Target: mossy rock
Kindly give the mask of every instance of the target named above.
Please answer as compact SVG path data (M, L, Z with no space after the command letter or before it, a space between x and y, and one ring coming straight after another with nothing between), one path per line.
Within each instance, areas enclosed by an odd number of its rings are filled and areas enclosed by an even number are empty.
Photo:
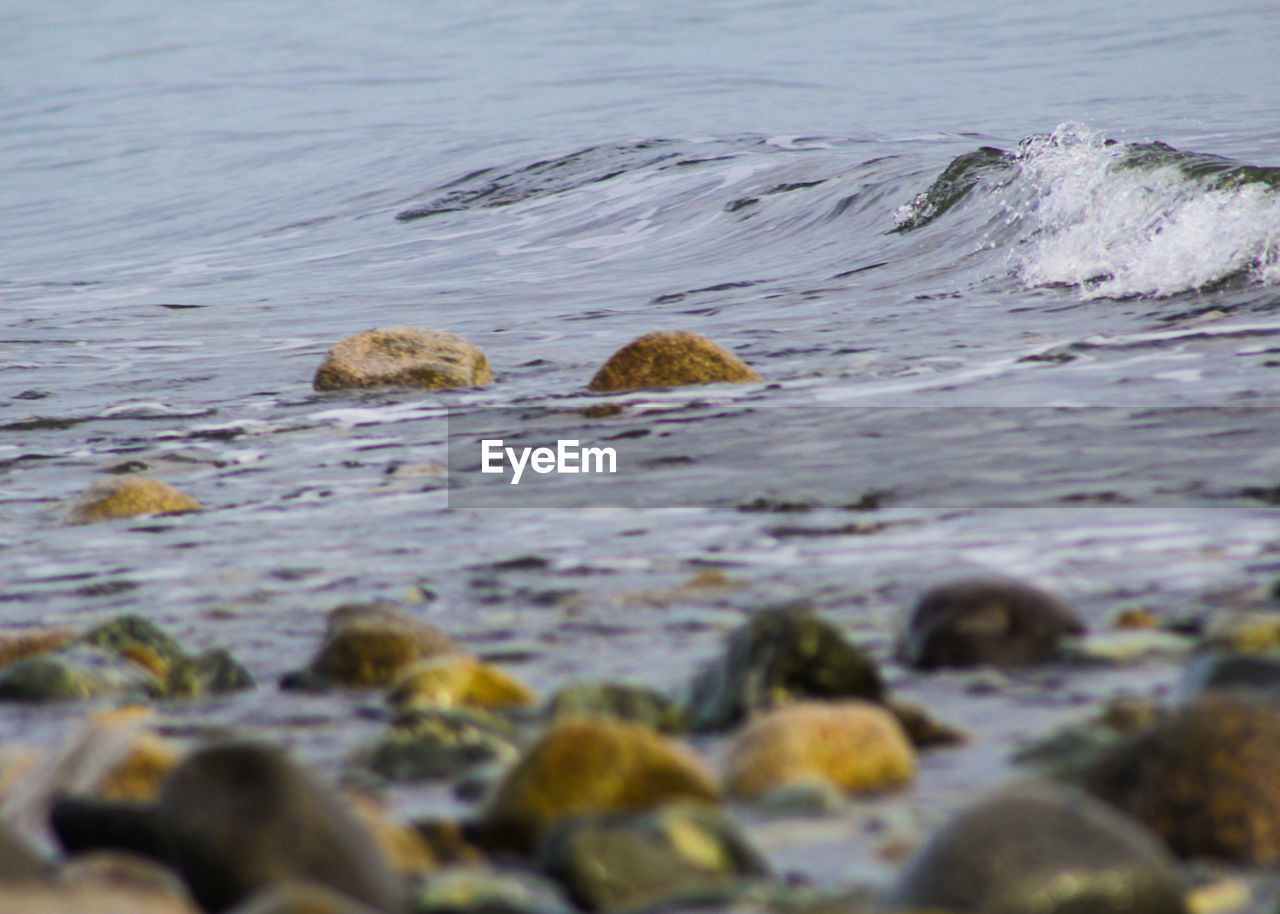
M650 728L605 717L579 716L556 722L528 749L495 790L483 813L480 825L489 845L528 852L546 827L566 817L589 814L640 811L678 800L715 801L719 793L714 779L696 758Z
M768 866L728 817L715 808L677 803L648 813L625 816L588 817L569 819L550 829L538 852L544 869L563 884L572 899L589 911L678 907L684 902L703 904L717 897L732 898L744 879L768 877Z
M933 587L920 598L911 615L901 653L910 664L921 669L990 665L1000 667L1016 667L1050 660L1064 636L1082 634L1086 628L1073 610L1058 598L1022 582L998 578L979 578L953 581Z
M417 661L402 671L392 684L388 694L388 701L399 710L435 707L471 707L485 709L533 705L538 698L529 688L497 668L465 654L450 653Z
M306 671L286 675L281 683L283 688L319 690L332 686L363 688L388 686L405 670L418 660L435 655L454 652L455 646L441 631L386 602L343 604L330 613L324 639Z
M165 686L167 696L177 698L198 698L254 688L254 678L226 649L214 649L196 656L184 658L169 668Z
M1280 860L1280 751L1280 713L1270 706L1229 694L1210 695L1187 704L1112 749L1085 773L1083 782L1089 790L1148 825L1181 856L1217 858L1240 863L1272 864Z
M478 386L492 382L492 374L486 357L479 349L462 337L452 333L406 326L375 328L344 339L331 348L314 377L313 385L316 390L394 386L432 388L454 388Z
M179 643L161 628L142 616L125 614L98 625L82 635L79 640L85 643L108 649L131 659L161 678L165 677L172 666L186 659L187 655Z
M1236 692L1272 703L1280 703L1280 657L1266 655L1223 653L1213 653L1199 656L1189 663L1180 679L1177 691L1181 698L1188 700L1210 693Z
M763 381L762 377L729 351L700 335L681 330L655 332L639 337L613 354L599 370L587 387L594 391L610 391L710 383Z
M164 683L144 669L108 650L86 645L79 645L61 649L56 652L31 656L0 669L0 700L38 703L89 699L110 696L116 696L139 700L164 697Z
M54 651L76 637L75 632L68 629L51 628L49 629L16 630L0 633L0 668L24 658Z
M595 714L643 724L665 733L680 733L686 728L685 713L670 698L655 690L641 686L607 682L603 683L575 683L558 691L547 704L546 714L552 721L582 714Z
M895 717L883 707L863 701L794 703L761 716L750 722L731 747L726 765L725 788L730 794L753 798L780 787L802 781L825 780L853 795L901 788L912 780L915 770L915 756L909 739Z
M1186 914L1181 879L1167 850L1139 824L1080 792L1052 784L1032 782L1011 787L987 797L959 815L935 834L902 870L884 902L894 908L981 912L988 914Z
M380 776L396 781L413 781L452 778L480 765L493 762L514 762L519 753L515 745L515 729L509 724L485 714L463 709L418 709L399 715L388 733L367 752L367 765Z
M796 605L771 608L755 612L748 623L729 637L725 656L709 664L691 683L682 701L691 729L699 732L725 730L737 724L753 711L771 708L788 701L809 698L859 698L879 702L885 697L885 688L873 659L862 649L850 643L838 628L814 614L808 607Z
M512 870L503 870L477 865L455 867L421 875L415 881L410 892L409 914L575 914L576 910L567 903L554 883L531 872Z
M83 493L72 508L68 523L77 525L141 515L183 513L203 510L202 506L194 499L161 481L140 476L125 476L116 478L99 480Z

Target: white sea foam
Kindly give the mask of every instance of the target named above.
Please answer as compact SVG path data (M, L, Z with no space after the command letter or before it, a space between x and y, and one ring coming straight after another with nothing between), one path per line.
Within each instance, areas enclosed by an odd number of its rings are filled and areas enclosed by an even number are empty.
M1280 193L1258 182L1218 190L1182 172L1174 164L1157 168L1117 167L1126 150L1119 144L1107 145L1102 136L1074 125L1062 125L1051 136L1027 143L1019 157L1019 178L1008 187L1008 203L1013 219L1030 229L1016 257L1016 267L1027 286L1062 284L1078 286L1086 298L1168 295L1198 289L1240 274L1267 284L1280 282Z

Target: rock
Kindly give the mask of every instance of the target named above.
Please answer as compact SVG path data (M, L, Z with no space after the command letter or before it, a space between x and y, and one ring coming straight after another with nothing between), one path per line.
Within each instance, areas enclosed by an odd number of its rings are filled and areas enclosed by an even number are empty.
M58 648L74 638L75 633L69 629L51 628L52 629L17 630L0 633L0 668L27 657L49 652Z
M1043 591L1020 582L1001 579L966 579L935 586L923 595L912 613L903 647L904 658L917 668L964 667L987 664L999 667L1015 667L1049 660L1064 636L1084 633L1085 626L1067 605Z
M399 610L392 603L344 604L331 611L323 643L306 671L286 675L280 684L282 688L319 689L334 685L350 687L385 687L411 665L422 658L455 651L453 643L439 630Z
M514 744L515 732L511 725L485 714L459 709L423 709L399 715L387 735L369 751L367 761L369 767L383 777L396 781L414 781L455 777L479 765L495 761L511 763L519 754Z
M563 688L548 702L547 715L553 720L586 713L607 716L643 724L665 733L678 733L685 729L684 713L672 700L659 692L645 687L616 683L578 683Z
M1238 862L1270 864L1280 860L1280 780L1274 775L1280 764L1280 711L1230 694L1210 694L1178 709L1109 751L1084 773L1084 784L1090 791L1130 814L1159 834L1178 855L1217 858Z
M472 865L447 869L420 876L411 890L410 914L575 914L575 909L571 908L561 896L554 883L531 873Z
M87 646L72 646L53 653L39 654L25 658L0 669L0 700L36 703L85 699L107 696L118 696L138 700L162 697L164 690L163 683L141 668L110 651Z
M124 476L111 479L98 480L83 493L72 508L68 523L75 525L148 514L167 514L200 511L203 507L194 499L158 480L135 476Z
M883 706L895 717L907 735L912 745L919 749L958 745L968 741L964 732L945 722L937 720L926 711L912 704L893 699L886 699Z
M6 887L19 883L46 881L53 877L54 870L52 864L46 860L4 821L0 819L0 900Z
M1273 611L1227 611L1216 614L1210 619L1201 641L1201 648L1208 651L1239 653L1266 653L1276 651L1280 646L1280 614Z
M863 701L809 702L791 704L752 720L730 749L726 765L725 788L731 794L749 798L792 783L815 779L826 780L852 794L883 791L906 785L914 776L915 758L910 741L895 717L882 707Z
M1152 629L1132 629L1088 634L1082 638L1065 640L1057 650L1057 657L1067 662L1084 663L1128 664L1146 661L1157 662L1180 661L1190 653L1196 644L1191 638L1171 632Z
M126 614L114 618L91 629L79 638L81 642L113 651L127 658L161 679L166 678L172 665L184 659L186 655L180 644L161 628L142 616Z
M773 707L785 701L807 698L859 698L881 702L886 692L873 659L859 647L852 645L834 625L821 619L805 606L785 606L757 611L747 624L729 636L725 657L710 664L692 681L683 702L691 729L700 732L724 730L743 720L751 711Z
M681 804L666 806L646 814L576 818L562 822L551 829L540 847L540 860L545 870L564 885L572 899L589 911L674 907L686 900L704 903L719 893L732 893L746 877L766 877L769 871L762 857L753 849L729 819L715 808Z
M1280 659L1263 655L1237 654L1207 654L1194 659L1184 671L1177 688L1178 695L1185 701L1210 692L1233 691L1251 695L1260 700L1280 701Z
M378 910L367 906L313 882L289 881L274 884L254 894L242 903L235 906L229 914L379 914Z
M756 382L764 379L729 351L701 336L687 331L678 330L655 332L639 337L613 354L599 370L587 387L594 391L614 391L641 388L727 382Z
M242 666L224 649L214 649L193 657L184 657L171 667L166 678L165 689L168 697L194 699L254 688L254 680L250 673Z
M1152 700L1120 695L1108 702L1101 712L1082 722L1069 724L1032 741L1018 749L1013 756L1015 763L1028 767L1042 775L1078 784L1092 765L1107 752L1130 736L1154 725L1166 712Z
M396 326L382 329L375 328L344 339L332 347L315 375L313 385L316 390L394 386L435 388L471 387L491 383L492 376L489 364L484 354L472 344L457 334L408 326Z
M151 856L171 865L180 873L196 900L209 912L225 911L272 883L289 879L312 880L383 911L397 911L403 887L371 836L347 806L277 749L246 742L210 745L193 752L169 775L155 804L127 803L65 798L54 805L50 818L59 841L69 853L112 846Z
M388 696L389 702L399 710L432 707L446 708L464 706L484 709L532 705L537 699L533 692L524 685L496 668L468 655L451 653L417 661L400 673L392 684Z
M680 799L715 801L718 795L717 785L699 761L648 727L601 717L585 716L557 721L530 747L497 788L485 808L480 825L485 841L494 847L529 851L543 829L564 817L586 814L641 811Z
M393 817L383 803L369 793L348 791L343 796L356 817L374 838L385 858L394 870L403 875L436 868L437 863L433 851L420 831L412 825L399 821Z
M954 818L928 841L899 875L885 902L888 906L1002 914L1186 914L1180 878L1166 850L1137 823L1085 795L1064 787L1032 782L996 793Z

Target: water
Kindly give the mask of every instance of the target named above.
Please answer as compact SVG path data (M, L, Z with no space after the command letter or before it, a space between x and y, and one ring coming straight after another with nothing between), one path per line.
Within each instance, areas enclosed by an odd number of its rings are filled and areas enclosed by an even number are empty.
M78 623L127 608L147 612L193 646L228 644L262 682L257 691L208 708L168 712L273 733L333 770L377 725L354 711L364 699L279 697L274 678L306 661L329 607L345 599L399 598L544 690L590 675L627 676L674 691L752 605L806 596L885 658L904 610L927 582L961 571L1002 571L1058 589L1097 626L1126 601L1174 616L1251 604L1280 567L1280 530L1269 498L1280 477L1273 432L1280 353L1280 131L1274 126L1280 10L1266 3L1206 11L1202 3L987 3L478 3L444 8L403 3L158 3L112 0L81 9L13 0L0 15L0 611L7 624ZM443 489L447 413L519 436L533 420L494 407L565 411L602 402L582 390L601 360L631 337L666 326L697 330L733 348L771 384L627 395L615 420L563 419L554 427L584 436L681 428L677 457L622 484L654 495L652 508L478 510ZM889 406L1002 422L998 407L1102 407L1117 422L1100 433L1092 410L1028 440L1049 463L959 483L971 442L912 449L897 495L876 512L844 509L875 485L841 472L831 432L857 411ZM1159 664L1006 696L965 697L951 681L894 672L900 687L982 734L969 748L931 757L908 804L926 820L1002 776L1008 743L1119 688L1153 689L1178 673ZM460 332L487 351L498 381L479 391L315 395L309 381L328 345L360 329L404 323ZM188 491L212 509L199 515L67 528L64 506L105 469L139 467ZM780 861L830 879L891 872L862 839L825 857L773 848ZM7 739L49 742L81 711L0 712ZM1144 423L1170 445L1135 456L1113 436ZM734 589L672 589L709 565L727 570ZM826 489L798 476L796 453L838 480ZM699 475L709 468L737 481L710 499ZM439 793L406 790L405 812L434 808ZM1035 508L997 498L1001 480L1015 481ZM546 557L545 568L493 565L527 552ZM774 427L798 430L766 449L748 445ZM739 510L801 500L809 511Z

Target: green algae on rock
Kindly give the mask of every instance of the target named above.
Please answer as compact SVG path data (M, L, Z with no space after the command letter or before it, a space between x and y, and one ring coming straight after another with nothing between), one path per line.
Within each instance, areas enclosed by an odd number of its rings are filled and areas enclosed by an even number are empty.
M655 690L643 686L606 682L602 683L576 683L565 687L555 694L547 704L546 714L552 721L585 713L611 717L643 724L665 733L679 733L685 729L684 713L670 698Z
M539 855L543 868L562 883L572 899L587 911L678 907L683 901L704 904L717 897L735 892L745 878L762 878L770 875L765 861L726 815L716 808L686 804L673 804L642 814L580 817L566 820L551 828L540 846Z
M164 697L164 683L146 670L120 655L108 650L85 645L64 648L52 653L38 654L18 661L0 669L0 701L39 702L68 701L117 696L133 700L144 700Z
M151 478L136 476L125 476L117 478L98 480L81 495L73 507L67 522L72 526L148 514L167 514L193 512L202 510L200 503L165 483Z
M286 674L281 683L282 689L321 690L334 686L362 688L387 686L410 665L423 658L455 651L454 645L444 633L385 602L343 604L330 612L322 644L306 670Z
M682 700L692 730L698 732L717 731L733 727L753 711L770 708L790 700L809 698L859 698L879 702L885 697L885 688L873 659L862 649L850 643L838 628L817 616L807 606L791 605L756 611L747 624L730 635L724 657L711 663L694 678Z
M911 743L895 717L884 708L866 701L802 702L785 706L753 719L730 748L726 765L725 786L728 793L749 798L801 781L824 780L852 794L886 791L906 785L915 774L915 758Z
M587 387L594 391L616 391L642 388L730 382L734 383L763 381L762 377L729 351L700 335L681 330L651 332L634 340L613 354L599 370Z
M488 845L528 852L544 828L563 818L584 814L640 811L678 800L716 801L719 792L715 780L695 757L645 726L602 717L580 716L556 722L528 749L500 783L484 809L479 827Z
M932 837L899 874L884 903L903 908L1010 914L1185 914L1184 889L1173 859L1164 847L1138 823L1081 792L1047 782L1029 782L999 791L959 814Z
M406 326L395 326L388 328L375 328L344 339L331 348L315 375L313 385L316 390L394 386L433 388L451 388L479 386L493 381L487 357L464 337L449 332Z
M1084 773L1083 784L1092 792L1147 825L1181 856L1217 858L1240 863L1270 864L1280 861L1280 781L1275 774L1280 765L1280 710L1229 693L1207 695L1173 711L1103 755Z
M912 665L921 669L986 665L1013 667L1043 662L1051 658L1064 636L1084 633L1084 624L1066 604L1048 593L1021 582L997 578L955 580L929 589L919 600L912 613L900 653Z

